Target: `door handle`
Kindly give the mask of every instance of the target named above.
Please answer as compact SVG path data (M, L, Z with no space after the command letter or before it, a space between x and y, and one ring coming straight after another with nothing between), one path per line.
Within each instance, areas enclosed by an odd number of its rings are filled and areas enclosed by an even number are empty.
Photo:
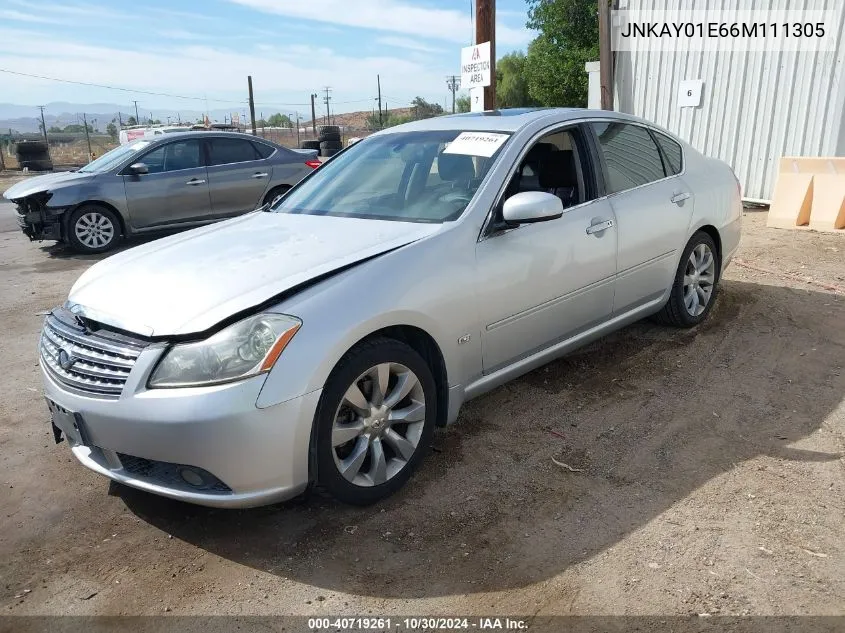
M586 234L590 235L602 232L614 226L614 220L607 220L593 224L586 228Z
M670 199L671 202L677 204L691 197L691 194L688 192L682 192L678 193L674 193Z
M203 184L207 181L204 179L198 179L194 178L186 182L186 185L196 186L197 185Z
M269 174L265 172L266 173L256 173L251 176L251 178L256 179L264 178L268 176Z

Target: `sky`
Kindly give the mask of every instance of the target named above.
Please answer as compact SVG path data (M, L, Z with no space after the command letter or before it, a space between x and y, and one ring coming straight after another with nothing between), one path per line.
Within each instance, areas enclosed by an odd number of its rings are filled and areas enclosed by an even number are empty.
M0 69L187 97L157 96L49 81L0 72L0 102L31 105L62 101L74 103L129 103L136 98L142 111L158 108L199 110L228 108L242 112L247 98L247 75L253 76L257 113L310 111L310 94L331 86L332 110L340 112L374 108L377 93L376 76L380 73L383 98L389 108L405 106L417 95L441 104L450 97L445 76L459 73L460 48L472 44L471 0L78 0L0 0ZM525 26L527 11L525 0L497 0L497 57L514 50L525 50L533 35Z

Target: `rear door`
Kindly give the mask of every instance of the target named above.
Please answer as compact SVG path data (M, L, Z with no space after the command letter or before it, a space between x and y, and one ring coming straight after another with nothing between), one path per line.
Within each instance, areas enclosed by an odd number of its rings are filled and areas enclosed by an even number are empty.
M672 284L680 252L684 248L691 219L694 201L691 190L682 178L682 155L680 146L670 138L637 124L617 121L597 121L589 125L594 133L603 165L605 188L616 218L618 235L617 274L613 314L620 314L660 298ZM658 137L668 150L664 152L657 142Z
M205 139L208 158L208 174L212 213L215 218L235 216L253 210L260 205L269 184L272 168L268 161L261 156L253 144L247 139L227 137L210 137Z
M138 158L137 162L146 163L149 173L141 175L123 174L124 184L131 225L134 229L154 228L167 225L203 221L208 219L211 205L209 194L208 180L200 139L184 139L159 145Z

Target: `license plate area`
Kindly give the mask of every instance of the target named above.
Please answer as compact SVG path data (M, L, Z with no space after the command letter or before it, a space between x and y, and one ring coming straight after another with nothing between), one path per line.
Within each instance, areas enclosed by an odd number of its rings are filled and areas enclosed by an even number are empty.
M62 441L62 434L66 438L71 446L86 446L90 445L85 429L84 423L81 416L77 413L67 410L51 400L47 399L47 403L51 417L51 421L54 437L57 444Z

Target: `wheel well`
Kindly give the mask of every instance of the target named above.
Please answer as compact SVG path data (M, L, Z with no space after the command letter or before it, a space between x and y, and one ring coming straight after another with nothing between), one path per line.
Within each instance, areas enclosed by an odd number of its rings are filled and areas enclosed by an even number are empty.
M716 227L709 225L704 225L697 230L707 233L713 240L716 247L720 265L718 266L716 271L717 279L720 277L721 271L722 245L720 235Z
M120 212L112 205L102 201L86 201L76 205L65 213L64 230L65 228L65 237L67 237L69 230L69 224L71 215L78 209L84 206L98 206L107 209L115 214L120 225L121 233L124 237L127 235L125 220Z
M426 361L432 372L438 392L437 401L437 426L445 426L448 414L448 378L444 359L441 351L435 340L425 331L414 326L404 325L398 325L389 327L373 332L362 340L367 340L373 337L386 337L405 343L413 349Z

